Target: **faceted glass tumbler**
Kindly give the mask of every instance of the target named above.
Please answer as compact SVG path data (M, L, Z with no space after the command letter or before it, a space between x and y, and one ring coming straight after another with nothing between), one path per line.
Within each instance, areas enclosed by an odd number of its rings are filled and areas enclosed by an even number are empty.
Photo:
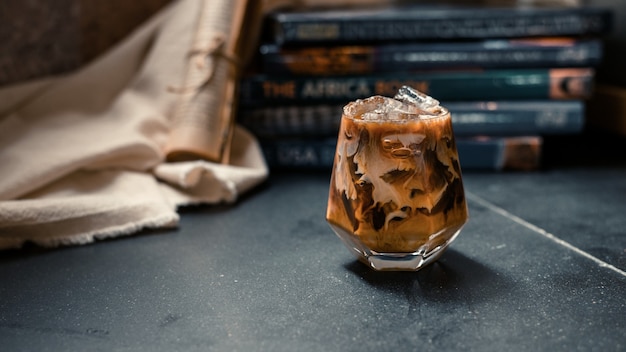
M468 212L450 114L438 101L409 87L402 87L394 98L375 96L347 104L343 110L330 184L326 219L336 234L359 260L376 270L398 270L415 271L436 260L456 237L468 219Z

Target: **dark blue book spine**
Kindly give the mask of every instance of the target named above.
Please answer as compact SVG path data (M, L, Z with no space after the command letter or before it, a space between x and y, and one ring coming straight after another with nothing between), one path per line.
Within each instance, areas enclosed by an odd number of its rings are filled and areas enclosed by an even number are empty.
M493 40L462 42L416 43L398 44L362 45L352 45L328 47L313 47L283 48L270 44L260 45L260 57L264 73L274 75L354 75L401 71L415 71L429 69L468 68L519 68L542 67L546 68L569 67L596 67L600 62L603 54L602 42L598 39L550 38L538 38L518 40Z
M584 102L579 100L567 100L561 101L549 100L547 101L503 101L481 102L450 102L445 104L451 113L454 131L457 136L474 136L478 135L503 136L544 135L557 134L573 134L581 132L585 124L585 115Z
M585 122L584 102L577 100L548 100L544 101L501 101L479 102L445 102L444 106L449 109L452 117L454 131L456 136L474 136L478 135L507 136L562 134L578 133L583 129ZM237 120L242 125L259 137L311 136L335 136L338 130L342 113L342 105L296 105L240 109Z
M354 9L323 11L285 11L272 13L268 17L268 36L278 45L324 43L400 41L421 39L437 40L536 37L543 36L576 36L605 34L610 31L612 24L612 15L609 9L588 7L518 7L502 8L446 6L430 6L416 5L406 7L396 6L373 9Z
M462 170L489 170L493 171L512 170L533 170L539 168L541 160L542 138L538 136L521 136L519 137L494 137L456 138L456 145ZM326 138L308 138L260 139L260 144L268 166L272 169L295 170L319 170L330 171L334 162L336 146L336 138L330 137Z
M440 71L413 73L400 72L381 75L315 77L278 77L262 75L254 75L243 78L240 85L240 105L244 107L284 104L342 103L375 95L393 96L401 86L407 85L443 101L499 100L518 99L577 99L590 97L592 89L594 70L587 68L566 68L562 69L531 69Z

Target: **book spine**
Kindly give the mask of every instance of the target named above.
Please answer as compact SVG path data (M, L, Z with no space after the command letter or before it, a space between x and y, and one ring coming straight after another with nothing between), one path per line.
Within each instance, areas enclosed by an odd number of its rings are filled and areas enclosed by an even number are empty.
M608 10L587 7L545 10L536 9L532 11L484 9L468 11L430 11L418 7L405 11L393 11L380 14L367 14L363 16L358 12L338 14L312 13L314 14L280 13L270 17L271 36L278 45L322 43L334 43L376 41L398 41L424 39L435 40L536 37L547 36L575 36L604 34L610 30L612 18Z
M342 103L375 95L393 96L402 85L410 86L426 94L433 96L442 101L486 100L529 99L580 99L590 97L594 74L593 68L570 68L568 69L531 69L435 72L415 73L398 73L383 75L316 77L276 77L260 75L246 77L241 81L240 92L240 106L265 106L273 104Z
M551 101L503 101L481 102L451 102L446 105L451 114L455 136L474 136L479 135L502 136L545 135L556 134L573 134L581 132L585 124L585 106L583 101L577 100L570 100L562 101L555 100Z
M260 146L266 162L271 169L311 169L330 170L334 162L334 158L336 149L336 138L329 137L327 138L310 138L304 139L300 138L270 139L259 139Z
M462 170L490 170L494 171L511 170L533 170L539 168L541 162L542 138L538 136L522 136L518 137L492 137L470 138L457 138L456 143ZM261 139L260 144L268 166L273 169L298 170L319 170L330 171L334 161L336 146L336 138L310 138L308 139Z
M456 136L473 136L477 135L508 136L561 134L571 134L580 132L584 128L585 118L584 103L578 100L554 101L502 101L480 102L448 102L445 107L450 111ZM334 136L338 131L342 113L342 105L322 105L263 107L244 109L239 112L238 122L259 137L307 136Z
M239 109L237 122L259 137L292 136L333 136L337 134L341 119L343 105L339 105L320 104L318 105L299 105L264 107L259 107L243 109Z
M457 139L457 147L459 155L459 159L462 170L484 170L501 171L505 170L530 171L540 168L543 145L543 138L539 136L518 136L516 137L481 137Z
M602 58L602 42L596 39L584 40L575 40L571 38L560 39L494 40L475 42L458 42L425 44L416 43L397 45L281 48L272 45L262 45L260 51L260 56L264 72L273 75L354 75L401 71L412 71L430 69L461 68L517 68L542 67L546 68L569 67L596 67Z

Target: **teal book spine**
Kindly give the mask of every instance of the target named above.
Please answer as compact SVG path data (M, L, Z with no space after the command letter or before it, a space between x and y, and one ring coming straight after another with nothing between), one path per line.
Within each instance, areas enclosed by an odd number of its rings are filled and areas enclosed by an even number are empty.
M402 85L410 86L443 102L450 101L463 101L553 99L583 99L591 96L594 74L594 70L590 68L561 68L557 69L525 69L437 71L409 73L403 72L378 75L317 77L278 77L259 74L245 77L241 80L239 101L241 107L287 104L343 103L376 95L393 96Z

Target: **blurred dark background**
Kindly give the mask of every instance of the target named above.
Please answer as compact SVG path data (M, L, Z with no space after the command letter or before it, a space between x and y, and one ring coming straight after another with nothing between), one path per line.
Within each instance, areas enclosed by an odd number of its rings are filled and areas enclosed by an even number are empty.
M142 23L172 0L13 0L1 0L0 7L0 40L3 44L0 50L0 86L15 83L19 83L44 76L64 73L75 69L91 61L121 40Z
M0 5L0 40L3 44L0 50L0 89L42 78L70 72L87 64L112 47L157 12L175 0L1 0ZM584 160L593 163L603 160L626 160L620 154L626 139L626 70L623 65L626 60L626 0L484 0L470 3L496 5L508 4L533 5L591 5L611 8L614 13L613 31L605 39L605 57L597 71L596 86L601 88L604 95L592 97L588 102L585 135L546 138L544 164L550 166L566 164L581 164ZM600 157L589 145L604 144L610 146ZM458 3L468 3L466 0L452 0ZM581 138L591 137L582 144Z

